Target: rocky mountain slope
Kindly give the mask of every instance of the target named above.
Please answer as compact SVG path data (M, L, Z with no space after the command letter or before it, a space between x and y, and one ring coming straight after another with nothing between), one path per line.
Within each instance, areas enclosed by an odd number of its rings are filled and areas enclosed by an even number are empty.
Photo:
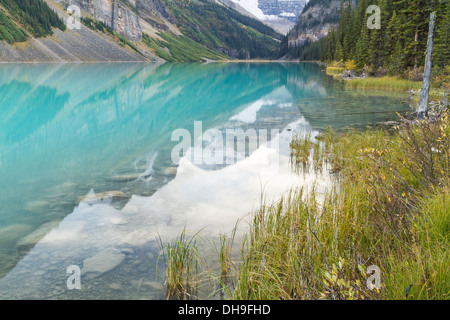
M8 37L9 41L1 41L2 23L0 23L0 62L29 62L60 61L74 62L83 61L196 61L209 59L250 58L272 58L282 36L271 28L256 20L242 8L225 0L100 0L44 0L65 24L70 16L66 11L69 6L77 6L81 11L81 27L72 31L69 27L65 30L53 28L52 34L44 36L29 32L30 26L23 22L22 16L27 14L13 3L11 7L2 6L2 2L18 2L26 0L0 0L0 8L9 25L14 24L27 35L26 40Z
M308 4L304 8L302 12L298 18L298 22L294 28L288 33L288 47L299 46L308 41L314 42L327 35L330 31L336 27L339 20L340 0L310 0Z
M91 30L83 24L80 24L80 28L71 30L69 29L62 31L58 29L53 29L53 35L45 37L35 37L30 35L26 41L9 44L4 41L0 42L0 62L122 62L145 61L162 61L159 57L150 50L143 48L138 52L115 37L95 30ZM66 22L69 17L66 11L56 4L48 1L51 8Z

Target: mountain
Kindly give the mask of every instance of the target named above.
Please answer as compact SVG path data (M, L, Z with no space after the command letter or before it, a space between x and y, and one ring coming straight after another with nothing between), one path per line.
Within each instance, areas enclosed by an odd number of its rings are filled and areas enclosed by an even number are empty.
M149 55L147 58L126 46L120 46L118 40L101 33L93 31L83 26L78 30L69 30L66 26L68 15L60 6L50 1L46 2L39 0L0 0L0 62L69 62L92 61L144 61L158 57Z
M288 35L289 47L301 45L308 40L314 42L324 37L332 30L337 27L339 20L340 0L309 0L311 1L307 4L298 18L298 22Z
M226 59L274 58L282 36L237 5L233 8L221 1L203 0L34 0L0 0L0 62L87 61L192 61ZM79 6L81 13L81 28L72 30L66 27L69 16L66 10L71 5ZM46 8L31 11L29 5L35 8Z
M327 23L331 25L335 19L333 15L317 15L320 28L306 21L299 21L298 28L282 41L283 48L288 48L287 58L297 58L301 60L314 60L344 62L350 62L357 70L366 69L373 75L401 75L415 81L422 80L424 74L420 69L424 67L429 37L429 25L431 12L435 14L435 24L433 36L433 58L431 66L438 82L445 83L445 76L450 55L448 48L450 12L450 1L398 0L394 1L382 0L359 0L357 4L346 0L340 7L340 15L337 25L332 32L313 33L324 29ZM372 13L366 9L372 4L380 7L380 28L369 28L366 22L370 21ZM309 13L307 7L302 15Z
M309 0L225 0L227 1L220 0L225 4L231 2L240 7L261 21L283 34L288 33L296 24L298 17Z
M264 14L270 16L276 16L280 18L284 18L289 20L293 22L297 22L298 17L308 2L307 0L259 0L259 7Z

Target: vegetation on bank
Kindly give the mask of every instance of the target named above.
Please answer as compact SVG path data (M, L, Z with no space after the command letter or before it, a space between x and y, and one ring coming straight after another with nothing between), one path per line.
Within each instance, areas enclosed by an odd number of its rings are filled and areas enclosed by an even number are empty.
M188 38L215 53L237 58L242 59L269 58L275 58L281 36L271 28L259 21L243 15L231 9L207 0L190 1L186 0L179 1L163 0L164 5L167 10L172 16L175 23L185 37L179 40L185 43ZM201 56L197 56L197 61L200 60Z
M360 0L356 7L349 0L341 0L340 17L337 29L332 31L329 35L316 42L308 42L290 49L292 58L298 58L302 60L341 61L355 60L357 69L369 68L374 75L398 75L405 79L417 80L423 74L419 68L424 67L430 13L434 11L437 17L434 38L433 65L436 73L442 72L449 63L450 53L448 49L450 45L450 2L439 0ZM381 29L368 29L367 22L371 14L366 12L368 5L377 5L381 11ZM285 54L288 49L287 37L282 44L281 52Z
M243 15L229 8L207 0L190 1L184 0L179 1L161 0L158 9L164 17L178 28L182 32L181 36L173 34L162 20L152 18L152 25L157 26L159 38L152 38L147 35L143 34L143 43L150 47L158 56L168 61L199 61L207 59L216 60L235 58L242 59L266 59L275 58L281 36L271 28L259 21ZM11 43L24 41L28 38L28 34L38 38L53 34L53 28L66 29L66 25L50 7L43 0L0 0L0 5L7 11L0 14L0 40L5 40ZM86 17L80 18L84 25L96 31L107 33L114 37L121 46L127 46L141 54L139 46L113 31L110 27L94 19ZM122 2L135 13L138 13L137 8L126 1Z
M174 1L164 0L161 4L164 8L167 19L177 26L183 35L175 35L169 30L165 30L163 21L153 21L155 25L161 25L162 31L157 33L158 37L153 38L146 33L142 33L142 42L150 48L158 56L166 61L177 62L211 60L222 60L234 57L245 59L264 58L274 58L279 45L278 41L281 36L271 28L258 21L242 15L228 8L209 1L202 0L194 2L188 1ZM99 21L86 17L81 18L82 23L93 30L108 33L119 39L122 46L127 45L134 50L140 53L136 46L113 31L110 27Z
M90 17L81 17L80 22L90 29L96 31L98 31L109 34L118 41L119 45L123 47L127 46L138 53L138 54L142 55L142 54L138 48L129 40L125 37L113 31L113 29L104 23L95 19L91 19Z
M323 140L312 143L306 138L293 144L293 163L304 163L305 156L310 158L312 171L326 168L336 179L336 187L323 197L316 191L306 194L302 190L294 191L278 203L261 208L256 214L247 239L245 253L237 265L238 273L232 298L271 299L450 299L450 276L448 272L450 241L450 147L448 110L437 116L437 121L416 125L406 122L392 133L379 129L360 132L352 130L338 134L328 130L323 136ZM381 290L369 290L366 284L369 276L366 272L370 265L377 265L381 270ZM408 297L404 291L412 284Z
M66 26L63 20L59 18L57 14L42 0L0 0L0 4L5 8L14 19L14 21L22 26L35 37L43 37L54 34L52 28L58 28L63 31L66 30ZM4 39L11 43L24 41L27 39L20 35L23 31L19 32L13 28L10 24L2 24L0 21L0 29L7 29L9 34L15 35L12 37L4 36Z
M0 10L0 40L5 40L9 43L20 42L24 41L28 38L28 34L23 29L18 27Z
M212 276L199 249L198 235L189 237L184 234L163 251L168 266L179 265L176 277L166 268L168 289L177 288L177 282L181 282L180 290L189 289L184 295L168 290L174 298L194 298L199 284L221 284L215 291L227 299L450 299L450 275L448 271L450 255L450 125L448 108L437 108L431 112L434 120L418 123L403 120L401 125L393 130L373 129L363 131L349 130L338 133L328 130L313 142L308 136L294 140L291 145L293 167L299 170L314 170L318 173L330 174L334 179L334 185L324 194L318 191L292 190L279 202L265 204L253 213L239 255L230 254L235 236L221 237L215 250L219 267ZM368 282L372 283L367 272L370 266L379 266L381 287L369 289ZM180 263L181 254L174 254L175 247L181 248L188 260Z
M416 82L392 76L388 76L384 77L371 77L363 79L354 79L350 81L346 81L346 88L363 89L372 89L394 91L403 91L412 90L416 91L421 89L422 83L420 82Z
M344 82L346 89L362 89L396 91L402 92L411 91L416 92L416 99L420 98L418 94L422 87L422 81L415 81L398 76L368 76L371 73L367 70L356 70L357 73L367 75L362 78L358 77L346 79ZM445 93L448 97L448 92L450 92L450 65L445 68L434 71L440 71L438 72L434 72L431 80L430 99L437 101L439 101L444 98ZM338 80L343 80L342 76L345 71L355 71L354 61L349 61L345 64L341 62L333 62L328 65L326 69L327 74Z
M220 53L210 49L196 42L190 38L185 36L178 36L167 33L157 33L164 40L153 39L144 33L141 40L148 46L154 50L157 55L167 61L173 62L184 61L200 61L205 59L218 60L225 59L226 55Z

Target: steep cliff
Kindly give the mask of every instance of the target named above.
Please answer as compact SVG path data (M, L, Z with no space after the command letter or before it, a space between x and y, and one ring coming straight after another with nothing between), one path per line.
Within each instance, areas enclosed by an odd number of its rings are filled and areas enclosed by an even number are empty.
M315 42L325 36L336 27L339 20L340 0L310 0L308 4L304 8L298 19L298 24L288 33L288 46L291 47L301 45L307 41Z
M132 41L140 41L142 36L142 28L140 24L139 17L126 3L119 0L55 0L55 2L60 4L65 9L70 5L76 5L90 14L97 20L102 22L113 29L112 30Z
M25 41L10 42L0 41L0 62L102 62L121 61L125 62L134 61L152 61L161 60L158 56L149 51L138 52L118 41L109 35L99 32L90 29L81 24L79 29L72 30L66 27L65 31L54 28L52 34L48 36L36 36L29 32L29 28L23 27L28 33ZM50 8L66 23L69 16L62 6L51 1L46 1ZM20 25L21 20L12 15L4 7L0 6L1 10L6 13L9 17L16 25ZM88 2L80 2L79 3L82 9L89 9ZM126 21L123 15L117 18L118 21ZM118 23L118 30L123 27ZM127 25L127 23L123 23L122 26Z

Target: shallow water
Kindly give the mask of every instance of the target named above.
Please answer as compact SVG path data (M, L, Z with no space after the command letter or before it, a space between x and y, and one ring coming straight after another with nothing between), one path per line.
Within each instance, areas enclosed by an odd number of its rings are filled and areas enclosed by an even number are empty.
M315 64L190 64L0 65L0 299L69 299L74 298L99 299L164 299L163 279L156 268L159 251L156 236L167 242L187 226L192 233L202 229L202 234L213 237L221 233L229 234L237 221L259 205L262 193L268 200L277 198L292 186L328 185L327 176L293 174L289 164L289 142L294 134L312 131L313 135L329 126L339 129L349 126L358 127L396 119L395 111L410 110L404 95L365 92L356 94L342 90L342 85L327 76ZM226 137L227 130L237 134L239 129L250 134L248 150L240 154ZM67 266L79 266L81 270L81 289L68 290ZM178 129L190 138L179 163L173 159L174 150L181 141L174 133ZM216 139L207 139L207 132L214 134ZM258 141L253 149L250 141Z

